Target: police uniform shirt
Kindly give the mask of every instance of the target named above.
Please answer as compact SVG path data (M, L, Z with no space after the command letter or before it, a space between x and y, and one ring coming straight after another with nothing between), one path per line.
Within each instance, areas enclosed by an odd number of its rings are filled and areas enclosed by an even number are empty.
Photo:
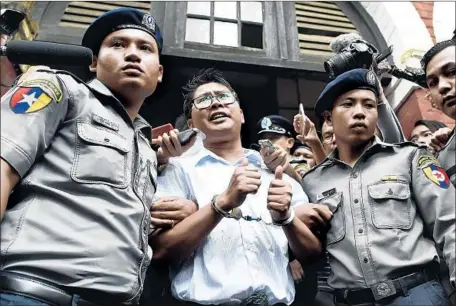
M1 240L2 270L35 276L63 286L78 288L89 288L113 295L119 303L139 299L146 270L152 255L148 242L150 218L149 210L155 190L156 174L156 157L141 129L150 127L141 117L131 120L121 103L100 81L96 80L87 85L62 72L47 71L33 73L4 96L1 103L1 157L17 171L21 179L11 196L1 226Z
M445 148L439 153L438 158L438 159L442 166L445 170L450 178L450 180L455 187L456 185L456 146L455 133L455 129L453 129L452 133Z
M384 281L393 279L414 272L414 268L427 265L438 258L435 242L423 236L424 226L428 229L439 247L443 247L443 253L449 267L451 281L454 287L455 275L455 190L437 160L424 149L410 143L392 144L383 143L376 139L375 143L361 156L353 168L336 158L337 149L332 153L319 165L307 172L303 179L303 187L311 202L327 205L333 213L330 228L326 238L326 244L332 273L329 279L329 286L338 289L374 287Z

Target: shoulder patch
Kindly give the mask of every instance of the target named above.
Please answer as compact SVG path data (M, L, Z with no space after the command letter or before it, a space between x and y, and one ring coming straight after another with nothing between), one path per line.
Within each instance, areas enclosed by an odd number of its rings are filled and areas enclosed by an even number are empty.
M26 80L19 84L20 87L38 87L44 91L56 101L57 103L61 101L63 96L61 89L57 82L49 78L36 78L38 79L34 79Z
M10 101L10 106L13 112L19 114L32 113L40 110L44 108L52 102L53 100L44 90L39 87L20 87L12 94Z
M446 189L449 187L450 183L449 177L448 176L444 169L434 164L432 164L422 169L426 177L431 181L441 188Z

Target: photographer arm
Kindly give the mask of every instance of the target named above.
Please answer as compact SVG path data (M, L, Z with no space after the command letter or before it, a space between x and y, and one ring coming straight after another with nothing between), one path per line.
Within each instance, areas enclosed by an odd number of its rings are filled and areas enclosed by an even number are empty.
M1 159L1 166L0 170L1 174L1 193L0 216L0 221L2 220L4 215L10 194L18 182L20 178L18 174L5 160Z
M391 107L382 90L379 100L378 111L378 128L382 134L384 143L397 143L406 141L401 125L394 111Z

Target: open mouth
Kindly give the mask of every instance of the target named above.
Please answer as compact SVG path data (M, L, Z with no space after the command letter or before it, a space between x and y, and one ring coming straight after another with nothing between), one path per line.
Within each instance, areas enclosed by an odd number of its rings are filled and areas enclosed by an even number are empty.
M209 121L220 121L225 118L229 118L230 117L226 114L222 112L218 112L214 113L210 116Z

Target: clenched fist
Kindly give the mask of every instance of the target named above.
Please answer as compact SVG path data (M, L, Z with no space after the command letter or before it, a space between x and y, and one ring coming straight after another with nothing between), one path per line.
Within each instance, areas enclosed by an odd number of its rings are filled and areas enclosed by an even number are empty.
M252 166L248 166L248 162L247 159L243 159L240 164L236 169L233 174L230 182L228 187L217 199L217 206L225 211L229 211L235 208L240 206L244 201L247 195L256 193L259 188L261 184L261 175L258 169Z
M282 168L286 169L289 165L288 156L289 154L282 148L278 147L277 146L275 151L271 153L268 153L267 148L263 148L259 151L263 159L266 166L273 172L275 172L275 171L278 166L282 166Z
M292 186L283 180L283 170L282 166L278 166L275 171L275 178L271 182L268 191L267 204L267 208L269 209L271 216L274 221L279 222L283 221L289 217L289 212L292 196Z

